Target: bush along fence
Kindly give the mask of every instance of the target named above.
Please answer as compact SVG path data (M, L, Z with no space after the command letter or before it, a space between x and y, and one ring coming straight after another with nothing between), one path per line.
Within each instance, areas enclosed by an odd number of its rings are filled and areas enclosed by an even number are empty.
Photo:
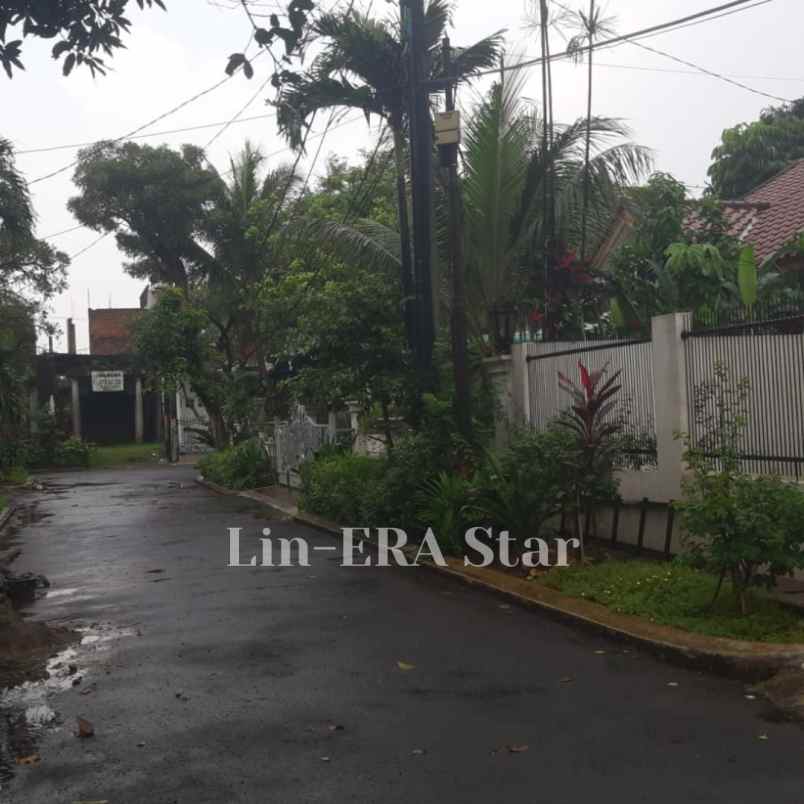
M507 423L542 430L568 407L558 387L558 373L576 376L579 361L591 370L622 371L622 402L617 413L623 436L624 455L618 473L621 503L600 508L583 523L588 535L669 555L681 551L681 523L671 504L681 499L685 470L684 451L689 446L707 454L707 441L716 430L724 404L741 424L736 456L741 470L753 474L773 474L797 482L804 476L804 314L786 311L780 318L751 309L732 321L695 321L685 312L653 318L650 339L606 342L514 344L510 358L491 360L489 367L495 379L501 408L500 429ZM687 446L678 434L689 434Z

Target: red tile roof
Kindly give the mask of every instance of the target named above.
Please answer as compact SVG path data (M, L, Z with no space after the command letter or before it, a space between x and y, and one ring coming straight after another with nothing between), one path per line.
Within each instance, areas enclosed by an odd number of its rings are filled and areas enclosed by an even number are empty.
M780 173L765 182L738 201L723 201L725 215L730 225L730 232L744 242L754 244L757 261L761 263L804 230L804 159L792 163Z

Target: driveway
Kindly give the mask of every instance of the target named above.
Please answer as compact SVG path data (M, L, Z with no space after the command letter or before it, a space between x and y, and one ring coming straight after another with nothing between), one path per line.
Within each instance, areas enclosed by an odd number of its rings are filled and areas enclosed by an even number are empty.
M228 527L242 527L244 553L254 549L262 528L271 526L274 536L301 536L313 546L333 546L332 538L293 523L270 518L264 509L239 498L217 496L193 483L193 467L180 466L63 474L38 499L39 518L18 535L22 553L14 568L45 573L52 583L49 595L32 606L31 617L84 628L84 643L64 659L45 698L57 721L28 735L42 763L15 767L5 757L0 800L30 804L107 801L111 804L200 804L333 802L428 804L462 802L728 802L801 803L804 786L804 732L798 726L767 720L760 701L747 699L743 684L680 669L616 642L597 637L418 569L341 568L336 553L312 550L311 568L228 568ZM6 696L7 754L20 727L25 700ZM73 735L78 715L94 724L95 736L83 740Z

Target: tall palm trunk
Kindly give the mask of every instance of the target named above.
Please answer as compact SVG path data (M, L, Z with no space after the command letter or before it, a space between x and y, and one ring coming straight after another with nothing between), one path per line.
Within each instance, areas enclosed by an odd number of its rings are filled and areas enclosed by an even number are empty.
M396 172L398 214L400 238L401 285L403 303L403 313L406 334L409 346L413 350L415 346L413 295L414 295L413 274L413 267L410 225L408 211L406 176L406 161L404 149L404 135L399 121L389 123L393 133L394 153Z
M587 111L585 153L582 222L581 245L581 261L585 260L586 254L589 197L590 191L590 177L589 173L590 165L591 137L592 101L593 85L593 63L595 12L595 0L590 0L588 40L588 78Z

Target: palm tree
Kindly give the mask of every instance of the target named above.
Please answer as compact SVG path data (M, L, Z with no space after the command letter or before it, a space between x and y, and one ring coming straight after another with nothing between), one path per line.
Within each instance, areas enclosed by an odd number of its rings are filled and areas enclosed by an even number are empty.
M284 86L279 99L277 117L279 128L294 148L303 147L306 133L315 114L322 109L352 108L361 110L369 121L373 114L382 119L391 131L396 169L402 289L406 303L413 295L411 237L408 210L405 132L407 121L407 58L401 20L381 21L354 9L344 14L330 13L322 15L316 24L316 30L325 42L323 52L316 58L307 72ZM442 75L441 57L443 36L450 22L450 6L447 0L430 0L425 11L425 42L429 60L429 73L434 79ZM501 33L497 33L466 48L454 50L452 62L454 74L461 80L497 63L502 43Z
M589 176L587 225L590 235L602 241L621 198L620 188L636 181L649 168L650 160L647 150L622 140L630 134L620 122L606 118L581 119L568 126L556 126L552 145L543 150L541 118L521 98L525 77L522 72L503 70L500 79L473 112L466 125L464 143L465 252L467 256L467 296L470 327L476 338L488 334L491 311L516 301L533 282L532 267L540 262L548 228L555 219L558 239L572 247L580 241L585 178ZM402 265L398 233L375 222L362 220L350 225L339 223L314 224L310 237L345 260L369 262L385 269ZM554 175L555 193L545 208L543 188ZM588 122L591 135L591 156L587 170L584 156Z
M587 117L585 159L584 200L582 230L581 241L581 260L585 260L587 247L586 226L590 189L589 164L591 145L591 130L593 87L593 54L595 42L599 38L613 33L613 18L603 16L602 9L596 5L596 0L590 0L589 13L584 13L581 9L577 13L577 26L580 32L569 41L568 50L579 61L587 51L588 68L587 89Z
M619 188L637 180L649 167L650 157L644 148L622 141L630 132L617 120L593 117L555 128L552 142L544 149L542 120L520 98L525 80L521 73L504 71L486 98L478 106L466 125L465 152L466 243L469 309L476 333L485 332L491 310L514 303L532 281L532 266L538 264L554 221L556 238L570 248L578 243L586 228L602 239L619 200ZM546 208L544 188L547 181L553 185ZM590 157L585 157L587 143Z

